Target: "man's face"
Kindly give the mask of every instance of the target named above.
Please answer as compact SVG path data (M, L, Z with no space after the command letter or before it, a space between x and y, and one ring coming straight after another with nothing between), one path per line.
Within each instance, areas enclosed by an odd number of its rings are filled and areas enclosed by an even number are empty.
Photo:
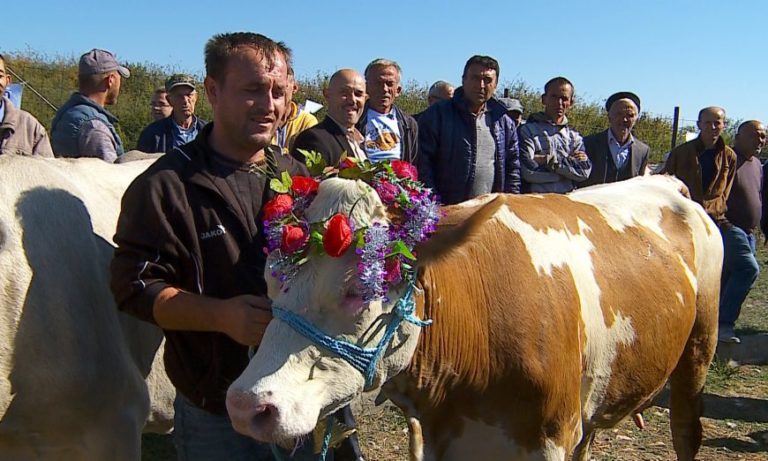
M114 70L107 78L109 86L107 92L105 103L105 105L112 105L116 104L120 91L122 78L118 72Z
M494 94L497 86L497 71L479 64L472 64L467 68L466 72L462 78L462 83L464 91L464 96L472 106L481 106L487 102Z
M366 98L366 86L365 81L359 74L350 72L337 77L326 90L324 94L328 105L328 114L338 123L346 128L351 128L356 124L362 115Z
M697 123L698 127L701 131L700 135L703 141L708 142L708 144L714 145L724 130L725 128L725 115L723 111L718 109L709 109L702 113Z
M438 89L436 94L428 96L428 105L432 105L440 101L449 99L453 97L454 89L453 87L442 87Z
M618 100L610 108L608 115L610 127L614 135L620 141L624 141L629 137L634 126L637 120L638 115L636 107L631 101L625 100Z
M735 141L735 145L740 154L741 154L748 158L759 155L765 145L766 139L766 133L763 124L759 122L755 122L743 126L736 135Z
M155 92L152 97L150 102L151 110L151 114L154 120L159 120L168 117L172 113L172 108L168 101L166 97L167 93L163 92Z
M369 70L368 80L366 82L367 92L370 99L370 106L379 113L389 113L394 103L395 98L401 94L400 77L396 68L392 66L375 66Z
M1 97L7 87L11 82L11 76L7 72L4 61L0 58L0 95Z
M559 123L561 122L572 104L573 88L568 84L562 84L560 85L551 85L548 91L542 95L542 102L544 106L546 115L554 122Z
M185 120L194 115L198 95L196 90L186 85L180 85L171 89L168 95L168 101L172 108L175 117Z
M249 47L243 47L229 57L225 71L226 77L218 81L209 76L205 81L206 92L214 112L214 122L231 143L244 151L256 152L268 146L286 109L287 65L284 56L278 53L273 58L273 63L271 67L261 52Z
M507 112L509 115L515 123L519 126L522 120L522 113L519 111L515 110Z

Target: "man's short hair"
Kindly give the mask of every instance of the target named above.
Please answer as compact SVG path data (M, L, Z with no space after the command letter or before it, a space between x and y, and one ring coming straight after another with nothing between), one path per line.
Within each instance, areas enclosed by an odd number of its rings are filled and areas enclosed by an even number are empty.
M443 92L447 92L448 89L453 89L453 85L447 81L439 80L431 85L428 91L428 97L440 97Z
M562 76L558 76L549 80L544 87L544 93L547 94L551 87L555 86L560 87L558 86L568 85L571 87L572 91L571 97L573 97L575 93L575 87L570 80Z
M702 119L702 115L706 112L711 111L717 111L722 112L724 117L725 117L726 112L724 108L717 106L710 106L704 108L700 110L697 117L697 121L699 121Z
M498 62L493 58L489 56L477 55L473 55L465 64L463 72L462 77L466 76L467 71L469 67L475 64L482 66L482 67L495 70L497 79L498 80L500 73L500 68Z
M111 71L107 72L94 74L82 75L78 75L78 84L81 91L89 92L98 90L99 87L103 81L105 79L111 74L118 71Z
M397 62L390 60L382 58L377 58L369 63L366 67L364 71L364 76L367 81L369 77L369 73L373 68L378 67L394 67L397 71L398 77L398 81L402 74L401 68Z
M225 81L225 73L229 58L243 48L250 48L262 54L269 67L274 66L274 56L279 53L283 55L289 70L292 66L292 50L283 42L277 42L263 35L249 32L237 32L235 33L216 34L207 42L204 50L206 73L209 77L219 81Z
M762 125L762 122L758 120L748 120L743 122L738 126L738 128L736 134L738 134L742 132L742 130L746 128L747 126L759 124Z
M8 63L4 55L0 53L0 62L1 62L6 65L8 64Z

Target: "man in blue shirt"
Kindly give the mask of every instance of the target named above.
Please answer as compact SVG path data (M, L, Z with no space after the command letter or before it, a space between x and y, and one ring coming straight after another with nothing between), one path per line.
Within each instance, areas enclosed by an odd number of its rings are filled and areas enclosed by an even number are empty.
M144 129L140 135L136 150L151 153L163 152L168 154L175 148L183 145L195 139L198 133L205 125L206 121L199 119L194 113L198 95L194 80L191 76L182 74L174 74L166 80L165 86L167 93L167 99L172 108L172 112L169 117L153 122Z

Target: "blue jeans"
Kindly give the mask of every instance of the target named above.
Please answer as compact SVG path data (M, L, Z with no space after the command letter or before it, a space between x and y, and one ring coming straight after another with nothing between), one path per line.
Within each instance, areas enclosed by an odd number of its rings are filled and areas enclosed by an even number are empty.
M733 326L740 313L742 305L758 276L760 269L755 255L756 247L756 240L754 235L736 226L732 226L731 228L723 231L722 235L724 247L724 256L722 276L719 315L719 321L721 325Z
M178 393L174 403L175 414L174 421L174 443L179 461L215 461L219 460L234 461L273 461L274 458L269 444L259 442L235 431L228 416L212 414L195 406L191 401ZM291 461L314 461L318 460L318 455L312 453L312 443L310 438L291 458L289 452L281 450L282 458Z

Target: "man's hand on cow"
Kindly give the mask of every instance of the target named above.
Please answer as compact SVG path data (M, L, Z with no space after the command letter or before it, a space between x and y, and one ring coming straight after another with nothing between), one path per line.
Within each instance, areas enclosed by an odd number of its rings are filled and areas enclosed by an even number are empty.
M266 328L272 317L270 300L266 297L251 295L242 295L220 301L222 305L220 323L221 331L239 343L248 346L255 346L260 344Z

